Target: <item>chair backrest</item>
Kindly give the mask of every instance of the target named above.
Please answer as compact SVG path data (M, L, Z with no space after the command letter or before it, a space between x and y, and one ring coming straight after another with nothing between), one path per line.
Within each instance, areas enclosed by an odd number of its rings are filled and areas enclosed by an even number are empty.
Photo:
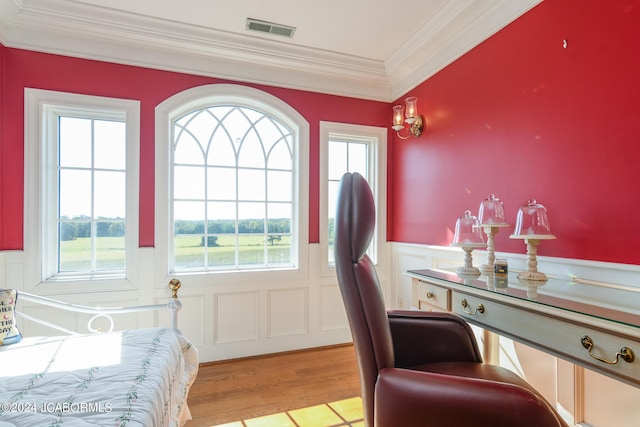
M373 237L375 226L375 202L370 188L366 180L357 173L346 173L341 180L338 195L335 229L335 267L353 338L359 369L365 422L371 423L373 419L373 404L375 383L380 369L394 366L394 354L392 337L383 296L375 269L366 251Z

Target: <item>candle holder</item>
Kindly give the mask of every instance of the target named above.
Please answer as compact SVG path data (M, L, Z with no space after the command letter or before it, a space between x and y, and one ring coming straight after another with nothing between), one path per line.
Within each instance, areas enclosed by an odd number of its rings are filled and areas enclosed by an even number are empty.
M505 219L503 202L491 193L487 198L481 202L478 216L479 226L487 236L487 256L486 263L480 266L480 269L485 272L493 272L495 260L495 236L498 232L500 228L504 228L509 226Z
M478 221L476 217L472 215L468 209L457 221L453 240L451 246L459 247L465 252L464 265L457 268L456 273L460 275L479 276L481 273L479 269L473 266L472 251L477 248L481 248L486 246L478 226Z
M527 270L519 273L517 278L532 281L546 281L547 277L544 273L538 272L537 265L537 248L542 240L547 240L556 239L555 235L551 234L549 224L546 208L542 205L537 203L535 199L531 199L526 206L524 206L519 209L514 232L510 237L516 239L523 239L527 246Z

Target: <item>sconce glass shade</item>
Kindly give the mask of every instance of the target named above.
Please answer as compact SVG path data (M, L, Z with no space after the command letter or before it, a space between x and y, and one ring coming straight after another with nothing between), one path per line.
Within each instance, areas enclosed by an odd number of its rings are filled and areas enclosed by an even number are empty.
M479 225L478 219L468 210L466 210L463 216L459 217L456 223L454 235L451 246L461 246L480 247L484 246L484 241Z
M502 201L497 198L494 194L490 194L487 199L483 200L480 205L478 219L480 225L493 225L502 226L507 225L504 212L504 206Z
M542 205L537 203L535 199L530 199L527 205L520 207L517 216L514 232L510 237L513 238L536 239L540 240L545 239L555 239L555 237L551 232L546 208Z
M418 115L417 111L417 103L418 97L409 97L405 99L406 108L405 112L406 116L406 123L411 124L415 122Z
M395 105L393 108L393 124L392 128L397 131L403 130L404 126L403 124L404 120L404 106L400 105Z

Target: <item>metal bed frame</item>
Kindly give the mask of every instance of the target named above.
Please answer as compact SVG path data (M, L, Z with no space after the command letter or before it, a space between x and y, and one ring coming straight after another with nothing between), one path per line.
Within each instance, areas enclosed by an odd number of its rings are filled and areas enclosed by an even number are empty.
M167 309L171 312L172 320L172 329L180 334L178 327L178 312L182 309L182 304L178 297L177 293L181 286L181 282L177 279L172 279L168 285L172 293L169 303L161 304L121 307L110 307L106 308L92 307L68 303L37 295L25 292L18 292L18 300L27 301L68 311L80 313L93 314L93 316L87 323L87 329L91 332L112 332L114 327L114 323L112 315L141 312L156 311ZM39 318L27 314L16 309L15 314L19 317L64 333L70 335L81 335L79 333ZM106 318L110 326L108 330L101 329L93 327L93 322L99 318Z

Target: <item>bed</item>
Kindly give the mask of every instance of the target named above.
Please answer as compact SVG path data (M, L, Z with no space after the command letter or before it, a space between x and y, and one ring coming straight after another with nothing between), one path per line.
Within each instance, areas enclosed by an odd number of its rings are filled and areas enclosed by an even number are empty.
M22 299L69 310L95 314L90 323L96 318L111 318L113 314L164 309L173 311L172 327L157 327L117 331L112 330L82 334L64 330L64 334L47 337L15 337L18 330L10 330L21 317L34 321L40 321L14 309L13 313L7 309L11 294L0 305L3 315L0 353L0 426L139 426L143 427L182 426L191 418L187 403L189 389L196 377L198 368L198 351L177 329L177 313L181 306L174 281L173 296L169 304L107 309L99 309L65 303L24 293L13 293L13 300ZM11 313L16 317L10 325Z

